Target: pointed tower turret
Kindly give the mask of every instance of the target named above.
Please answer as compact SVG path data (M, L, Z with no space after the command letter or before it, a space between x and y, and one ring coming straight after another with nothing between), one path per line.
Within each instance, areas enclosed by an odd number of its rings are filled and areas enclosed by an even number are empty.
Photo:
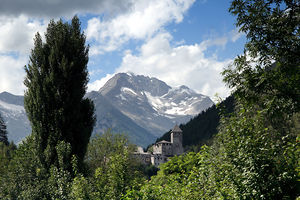
M176 155L181 155L183 153L182 138L182 130L180 129L178 125L175 125L172 131L171 132L171 141L173 150L173 154Z

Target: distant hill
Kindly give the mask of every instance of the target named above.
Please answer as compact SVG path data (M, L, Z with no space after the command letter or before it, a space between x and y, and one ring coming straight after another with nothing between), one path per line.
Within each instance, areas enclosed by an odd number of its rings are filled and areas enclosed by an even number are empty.
M185 149L189 149L193 146L200 146L208 142L217 132L217 128L219 124L220 120L220 109L217 108L215 104L213 106L202 112L185 124L181 124L179 127L183 130L183 145ZM223 108L226 113L232 113L234 109L234 97L229 95L224 101L220 103L219 108ZM157 139L156 142L164 140L170 141L170 131L166 132L163 136Z

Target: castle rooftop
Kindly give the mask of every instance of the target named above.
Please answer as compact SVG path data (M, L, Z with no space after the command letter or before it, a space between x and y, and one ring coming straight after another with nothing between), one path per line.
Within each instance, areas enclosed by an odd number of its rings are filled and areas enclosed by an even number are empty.
M172 132L182 132L182 131L177 124L176 124L172 130Z
M157 142L157 144L160 143L171 143L171 142L164 140Z

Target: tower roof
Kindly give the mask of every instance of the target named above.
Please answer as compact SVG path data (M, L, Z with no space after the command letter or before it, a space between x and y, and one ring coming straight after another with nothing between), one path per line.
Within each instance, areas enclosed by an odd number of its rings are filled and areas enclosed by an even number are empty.
M170 143L171 143L171 142L164 140L163 140L156 143L157 144Z
M176 124L172 130L172 132L182 132L182 131L177 124Z

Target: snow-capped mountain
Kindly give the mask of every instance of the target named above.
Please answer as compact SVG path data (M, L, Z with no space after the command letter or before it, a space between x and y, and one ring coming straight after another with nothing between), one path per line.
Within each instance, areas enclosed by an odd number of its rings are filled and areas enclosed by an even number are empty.
M6 92L2 92L1 94L0 92L0 112L7 126L8 135L8 139L11 141L12 140L16 143L20 142L21 140L31 133L31 127L24 108L24 97L22 96L17 96Z
M155 78L152 78L141 75L135 75L132 73L119 73L110 79L98 92L105 97L119 110L125 115L131 119L137 124L147 130L156 137L160 136L165 132L173 127L177 123L186 123L190 118L213 105L213 103L209 97L199 94L185 86L181 86L177 88L173 88L169 86L164 82Z
M156 138L172 128L177 123L185 123L192 117L214 104L209 97L199 94L185 86L174 88L170 87L164 82L155 78L152 78L141 75L135 75L131 73L119 73L113 77L98 91L94 91L86 94L86 97L92 99L95 105L95 112L97 119L93 134L102 133L109 128L114 132L127 134L132 142L145 147L149 144L154 142ZM24 96L17 96L4 92L0 94L0 112L6 123L8 131L8 138L16 143L20 142L24 138L31 133L30 123L27 118L24 107Z

